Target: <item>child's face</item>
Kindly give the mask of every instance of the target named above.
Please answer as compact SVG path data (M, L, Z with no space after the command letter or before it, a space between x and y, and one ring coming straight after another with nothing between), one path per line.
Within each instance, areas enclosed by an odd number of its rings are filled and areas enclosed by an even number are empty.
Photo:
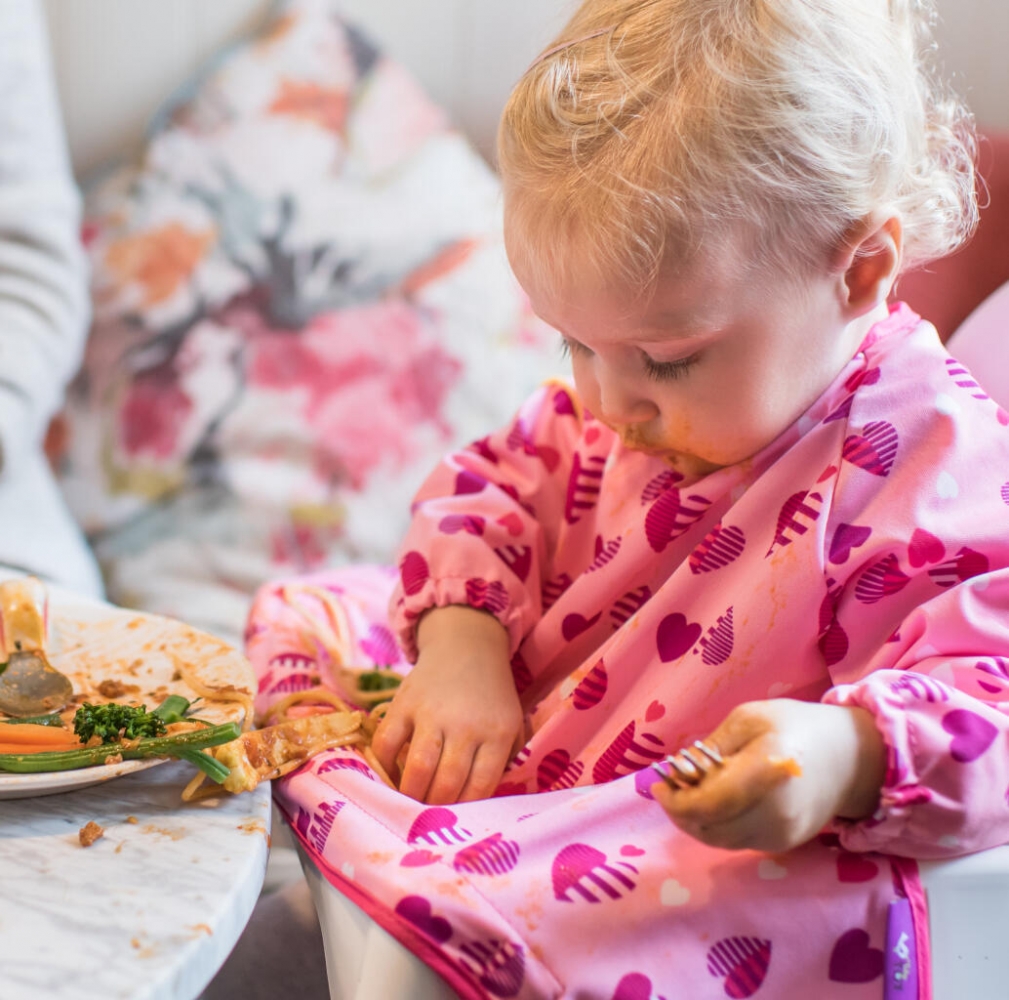
M795 421L825 389L856 350L867 324L851 322L844 309L844 274L823 273L799 284L780 273L746 268L741 243L717 254L701 255L685 269L666 268L650 299L602 287L598 281L575 281L566 290L552 287L524 266L520 254L510 253L512 264L538 315L560 332L570 350L576 387L589 411L618 433L626 446L661 456L689 479L751 457Z

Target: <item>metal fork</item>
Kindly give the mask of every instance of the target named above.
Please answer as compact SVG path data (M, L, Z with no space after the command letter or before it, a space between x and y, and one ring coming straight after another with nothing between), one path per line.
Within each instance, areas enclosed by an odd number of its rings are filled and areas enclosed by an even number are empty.
M665 782L674 788L695 787L716 767L723 767L725 762L720 752L714 747L697 739L690 747L682 748L653 765ZM672 774L658 768L660 763L669 764Z

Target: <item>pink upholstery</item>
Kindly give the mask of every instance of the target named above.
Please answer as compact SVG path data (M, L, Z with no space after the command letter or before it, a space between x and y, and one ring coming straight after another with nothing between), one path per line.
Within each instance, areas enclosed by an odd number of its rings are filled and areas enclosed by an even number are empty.
M1009 281L1007 281L970 314L954 333L946 345L954 356L968 367L990 395L1003 407L1009 407L1009 366L1007 356L1009 345Z
M965 247L950 256L907 274L900 279L895 294L937 327L942 338L946 340L978 305L1009 279L1009 133L992 131L985 134L980 145L980 171L987 188L982 194L981 220L976 235Z

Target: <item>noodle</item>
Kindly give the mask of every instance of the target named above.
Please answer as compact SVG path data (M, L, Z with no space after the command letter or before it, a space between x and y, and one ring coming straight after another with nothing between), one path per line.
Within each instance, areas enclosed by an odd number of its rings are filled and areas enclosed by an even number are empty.
M359 751L369 765L387 786L395 790L397 787L391 779L381 764L378 760L371 747L370 742L365 742L360 746Z
M356 677L368 670L356 670L348 664L352 647L352 630L344 608L329 591L315 585L299 584L281 587L281 597L300 617L306 626L303 635L307 646L315 645L325 656L334 690L328 685L290 693L275 702L259 719L260 730L244 734L233 742L214 749L212 755L244 770L244 776L233 770L237 784L203 787L206 775L201 772L191 780L182 793L183 801L195 801L227 791L253 788L260 781L282 777L305 763L308 758L324 750L342 747L354 748L381 781L392 788L396 786L371 749L371 739L388 706L389 690L371 692L360 690ZM330 729L343 730L331 736L316 735L317 743L299 744L299 752L290 760L279 760L271 767L258 751L255 758L261 761L258 769L251 766L249 749L266 729L279 730L319 715L343 716L343 720L333 718ZM176 665L183 680L201 697L219 701L240 701L247 712L242 729L248 730L252 723L253 695L233 688L212 688L194 677L190 668L176 658ZM366 716L352 709L348 702L367 705L381 700ZM328 708L330 712L291 714L296 706ZM270 738L270 742L285 739L278 733ZM394 671L377 671L388 675Z
M362 706L373 706L392 697L390 688L374 691L361 689L359 682L360 674L373 673L402 679L398 672L377 667L354 668L350 663L353 648L352 629L344 608L334 595L324 588L309 584L288 584L280 588L281 599L309 626L310 631L301 633L305 645L320 647L326 658L332 687L343 696L343 700ZM277 712L275 707L267 715L271 717ZM337 705L345 711L346 705ZM320 605L324 615L318 613Z
M294 692L273 703L261 720L268 723L277 716L282 720L290 717L288 711L292 706L304 702L311 702L315 704L328 704L338 711L350 713L351 709L339 695L325 688L316 688L307 690Z
M195 776L182 793L183 800L189 802L225 792L234 793L253 789L261 782L280 778L306 763L308 759L325 750L345 747L354 748L382 782L392 788L396 787L372 750L371 740L386 705L368 714L350 710L337 695L323 688L292 693L272 706L265 720L268 724L238 737L233 741L211 749L209 754L229 769L230 774L221 785L203 788L204 773ZM333 710L327 712L292 715L290 709L307 702L328 704Z
M318 746L313 748L313 754L329 749L333 749L348 746L359 746L364 742L359 732L340 737L335 737ZM271 780L281 777L304 763L307 758L303 758L285 762L263 776L263 780Z
M182 681L199 696L205 700L241 704L243 710L242 727L243 731L248 731L253 726L254 704L254 696L250 692L228 685L221 687L213 687L198 679L188 665L176 654L169 652Z
M182 800L187 802L194 801L217 794L218 790L214 787L203 789L201 794L197 795L197 792L207 777L202 771L198 771L197 773L186 786L182 793Z
M331 593L323 588L303 583L302 585L286 585L281 588L281 595L284 601L305 620L312 630L311 637L316 638L323 648L333 666L342 667L347 663L351 638L351 628L344 609ZM304 602L297 599L301 595L313 597L320 603L327 614L325 622L321 622L318 616L310 613Z

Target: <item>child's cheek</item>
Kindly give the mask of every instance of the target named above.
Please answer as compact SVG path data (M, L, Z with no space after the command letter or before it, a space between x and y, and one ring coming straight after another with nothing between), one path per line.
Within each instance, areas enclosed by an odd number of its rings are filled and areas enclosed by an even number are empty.
M598 384L592 375L590 366L586 365L584 359L572 357L571 361L573 378L576 390L583 404L592 414L597 416L600 412L600 404Z

